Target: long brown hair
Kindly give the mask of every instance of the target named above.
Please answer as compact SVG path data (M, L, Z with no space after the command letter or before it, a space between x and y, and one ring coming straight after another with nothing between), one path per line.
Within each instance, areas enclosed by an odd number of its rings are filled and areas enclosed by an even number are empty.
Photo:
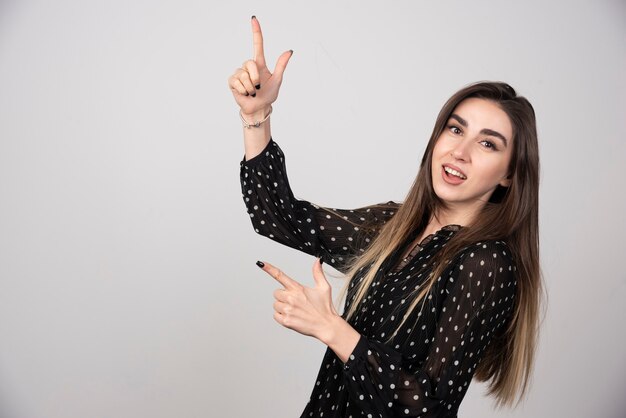
M510 187L498 186L476 217L455 234L433 259L433 272L425 284L416 291L402 322L396 327L396 333L410 314L428 293L447 265L445 260L450 260L466 246L479 241L493 239L505 241L511 250L517 267L517 290L514 312L503 337L490 343L475 373L475 378L480 381L490 381L488 393L496 398L496 407L517 405L527 391L538 338L539 316L543 286L539 261L538 213L539 163L535 110L527 99L517 95L514 89L506 83L482 81L468 85L457 92L445 103L438 116L415 179L405 199L396 212L379 230L376 237L364 252L347 261L345 276L351 279L361 268L367 271L359 284L355 285L355 296L346 314L346 319L352 318L385 259L398 249L413 231L423 234L437 208L446 208L445 204L434 192L431 175L431 168L433 149L455 107L465 99L472 97L487 99L497 104L508 116L513 128L513 151L509 167ZM346 281L341 298L345 296L350 281ZM392 340L395 333L387 341Z

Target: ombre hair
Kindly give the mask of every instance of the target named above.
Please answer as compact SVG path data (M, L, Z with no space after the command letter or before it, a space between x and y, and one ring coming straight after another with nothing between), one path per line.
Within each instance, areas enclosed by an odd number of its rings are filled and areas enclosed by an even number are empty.
M539 163L536 123L534 110L528 99L517 95L514 89L506 83L482 81L465 86L448 99L439 113L415 179L405 199L392 217L384 225L372 227L379 232L364 252L348 260L344 271L347 278L351 278L360 270L368 271L354 289L354 298L344 316L348 319L353 318L383 262L404 243L414 231L422 235L438 208L445 208L445 204L435 193L432 182L431 167L434 146L454 109L466 98L479 98L492 101L508 115L513 129L513 148L508 173L511 183L509 187L498 185L488 200L470 223L459 230L432 259L433 272L419 290L413 292L412 299L404 319L395 330L397 332L411 313L430 291L436 280L443 272L449 260L473 243L486 240L504 240L511 250L517 267L517 288L514 311L502 338L491 340L473 376L480 381L489 382L488 394L496 397L496 406L516 406L528 390L538 338L541 297L543 288L539 257L538 212ZM347 280L341 294L343 299L351 282ZM393 341L394 331L387 341Z

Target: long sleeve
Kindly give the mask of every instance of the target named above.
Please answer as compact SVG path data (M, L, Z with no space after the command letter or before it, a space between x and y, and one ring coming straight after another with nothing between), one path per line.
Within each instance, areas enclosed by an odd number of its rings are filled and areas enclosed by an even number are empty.
M441 300L441 308L431 314L436 316L433 334L425 336L428 346L426 358L414 359L380 342L362 335L353 352L343 367L346 384L353 400L362 411L375 417L426 417L455 416L459 405L463 398L485 349L494 336L503 330L513 310L516 287L516 269L508 247L503 241L486 241L468 246L458 258L441 277L447 277L447 281L441 280L441 286L434 285L435 293L425 306L424 311L430 311L435 299ZM408 327L423 328L422 322L418 321ZM408 340L407 344L413 345L416 340ZM419 317L426 322L425 315Z
M258 233L280 243L312 255L322 257L323 261L342 272L348 258L364 251L384 223L393 216L400 204L391 201L356 209L341 209L322 207L308 201L296 198L291 190L286 171L286 166L284 154L276 142L271 137L268 145L260 154L246 161L245 156L240 163L240 176L243 198L254 229Z

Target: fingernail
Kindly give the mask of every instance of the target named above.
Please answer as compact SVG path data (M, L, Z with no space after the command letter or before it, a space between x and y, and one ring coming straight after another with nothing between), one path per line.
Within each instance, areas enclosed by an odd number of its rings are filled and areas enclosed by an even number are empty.
M260 266L258 267L262 268L264 267L264 263L260 261L258 261L256 262L257 266Z
M256 16L254 15L252 15L251 19L256 19Z
M319 261L320 265L324 264L323 263L323 261L321 257L320 256Z
M294 51L292 50L291 50L290 51L292 56Z
M261 87L260 82L259 84L255 85L255 87L258 91Z
M250 95L253 97L256 97L256 93Z

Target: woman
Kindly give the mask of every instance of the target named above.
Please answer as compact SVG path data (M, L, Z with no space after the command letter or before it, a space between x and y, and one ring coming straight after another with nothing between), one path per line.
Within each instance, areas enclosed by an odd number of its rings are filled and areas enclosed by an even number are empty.
M316 416L333 417L444 417L454 417L473 377L489 383L489 393L495 397L498 405L511 405L522 398L527 388L536 346L541 279L538 246L538 202L539 164L535 116L531 104L506 83L482 82L466 86L451 97L441 109L416 178L403 203L388 202L352 210L325 208L294 197L286 175L284 154L270 134L271 104L276 100L284 71L293 51L282 53L272 75L265 64L262 35L258 20L252 17L255 58L247 61L228 79L244 125L245 156L240 164L243 197L256 232L319 258L313 266L314 288L305 287L268 263L256 263L285 287L274 292L274 319L285 327L316 338L328 346L313 391L302 417ZM330 287L321 268L322 259L347 276L344 314L339 315L333 306Z

